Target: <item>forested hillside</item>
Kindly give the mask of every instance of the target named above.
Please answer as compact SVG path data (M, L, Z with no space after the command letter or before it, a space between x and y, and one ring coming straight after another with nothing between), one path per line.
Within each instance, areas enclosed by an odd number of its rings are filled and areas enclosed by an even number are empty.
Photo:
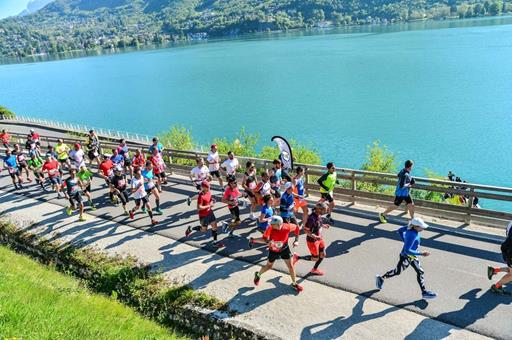
M55 53L75 50L105 48L116 48L187 39L196 39L269 30L283 30L301 28L335 26L430 19L461 18L490 15L499 15L512 9L512 3L499 0L475 1L471 0L304 0L56 0L34 14L0 20L0 56L24 56L45 53Z

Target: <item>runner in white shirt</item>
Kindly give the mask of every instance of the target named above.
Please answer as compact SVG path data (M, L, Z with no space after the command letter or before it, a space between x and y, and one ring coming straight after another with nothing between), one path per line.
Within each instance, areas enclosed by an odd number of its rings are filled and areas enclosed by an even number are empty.
M192 169L189 176L193 184L199 192L187 198L187 203L190 207L192 200L197 199L198 194L201 190L201 184L204 180L211 181L212 177L210 176L210 172L207 166L205 166L204 161L201 157L197 157L196 162L197 166Z
M84 159L85 155L79 143L74 144L74 149L70 151L69 156L69 157L71 161L71 166L72 168L77 170L77 171L83 166L85 166L85 162Z
M151 207L148 200L147 193L144 187L144 179L141 174L141 170L137 168L134 172L134 176L131 181L131 192L135 201L135 207L129 211L130 218L134 220L134 215L137 210L141 207L141 203L147 210L149 216L151 220L151 225L156 225L158 222L154 219Z
M233 152L229 150L228 155L228 159L223 162L221 166L226 172L227 176L231 175L235 176L237 169L241 168L238 161L235 157Z
M212 143L211 148L211 149L208 154L207 159L210 176L215 177L217 177L220 186L223 187L223 181L220 174L219 169L220 171L220 158L218 152L217 145Z

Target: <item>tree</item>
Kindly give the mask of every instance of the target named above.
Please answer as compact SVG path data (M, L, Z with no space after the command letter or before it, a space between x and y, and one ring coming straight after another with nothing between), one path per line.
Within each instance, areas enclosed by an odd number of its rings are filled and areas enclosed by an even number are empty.
M5 107L1 106L0 107L0 118L3 119L13 119L16 117L15 113Z

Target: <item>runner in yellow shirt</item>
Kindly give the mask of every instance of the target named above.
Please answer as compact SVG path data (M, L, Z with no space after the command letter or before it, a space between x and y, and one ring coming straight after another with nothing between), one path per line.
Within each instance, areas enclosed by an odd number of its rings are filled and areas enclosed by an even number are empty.
M62 139L59 139L57 144L55 148L56 154L57 152L57 159L61 165L61 168L64 168L69 169L70 167L69 153L71 149L68 145L64 143Z

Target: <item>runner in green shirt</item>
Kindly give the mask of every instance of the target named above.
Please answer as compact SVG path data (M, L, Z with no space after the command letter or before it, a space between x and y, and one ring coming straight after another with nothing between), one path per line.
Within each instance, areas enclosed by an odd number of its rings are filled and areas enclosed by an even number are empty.
M76 173L76 175L80 180L83 192L86 196L88 200L88 202L90 206L93 211L97 208L94 206L90 192L91 192L91 185L93 174L91 171L90 172L84 164L80 168L79 172Z
M42 172L43 161L39 156L37 153L32 153L30 158L27 162L28 168L32 170L33 171L36 182L41 186L44 191L46 191L46 189L44 186L44 175Z

